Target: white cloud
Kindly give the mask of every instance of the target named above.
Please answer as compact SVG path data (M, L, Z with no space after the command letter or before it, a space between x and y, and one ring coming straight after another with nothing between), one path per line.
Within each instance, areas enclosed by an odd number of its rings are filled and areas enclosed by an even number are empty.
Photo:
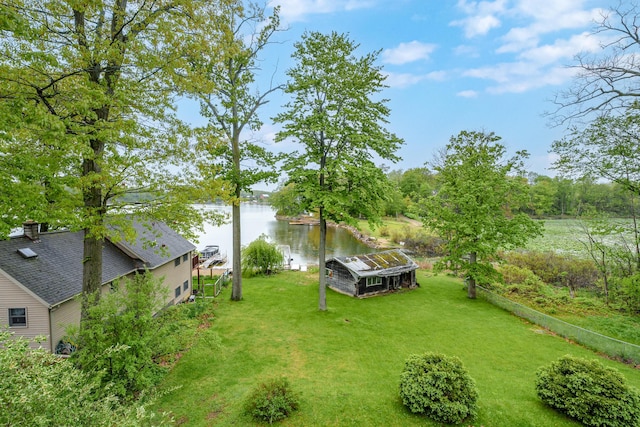
M503 45L498 48L497 53L517 52L537 46L540 40L541 36L563 30L587 28L601 14L601 9L582 10L583 1L569 0L520 0L510 12L515 16L530 21L529 25L522 27L515 27L502 37Z
M467 98L474 98L478 97L478 92L474 90L463 90L465 91L461 91L456 94L457 96Z
M397 47L384 50L382 54L382 60L386 63L397 65L404 64L420 60L424 60L428 59L430 54L435 50L436 46L437 45L422 43L415 40L408 43L400 43Z
M308 15L330 13L338 11L349 11L371 7L376 3L372 0L270 0L268 4L270 7L281 6L280 15L283 21L287 22L304 21Z
M469 17L459 20L452 21L449 25L463 27L466 38L470 38L487 34L491 30L501 26L501 20L497 17L506 10L506 0L484 1L478 1L459 0L457 6Z
M469 58L473 57L474 58L475 58L480 56L480 52L476 47L467 45L460 45L456 47L455 47L453 51L454 54L458 56L465 56Z
M462 26L467 37L483 35L499 25L510 29L504 30L502 35L492 39L498 41L494 53L502 55L504 59L501 63L474 68L463 72L464 76L495 82L486 90L490 93L518 93L546 86L566 84L575 74L575 70L564 66L572 61L577 54L585 52L593 53L598 52L603 41L602 35L596 36L589 33L594 21L602 14L602 8L585 9L586 0L514 0L508 3L504 1L481 1L458 0L458 8L468 16L451 24Z
M526 51L519 55L520 58L530 61L538 66L549 64L565 60L571 60L577 53L584 52L596 52L600 50L600 40L585 32L566 39L556 40L553 44L549 44L533 48Z
M492 66L479 68L468 70L462 74L466 76L495 81L496 85L488 87L486 91L493 94L514 93L521 93L530 90L550 85L555 86L565 83L575 76L576 70L558 65L550 67L536 67L532 63L525 61L520 62L502 63Z
M385 81L385 84L392 88L405 88L419 83L426 80L437 81L443 81L446 77L446 73L443 71L437 71L425 74L395 73L389 72L385 73L387 77Z

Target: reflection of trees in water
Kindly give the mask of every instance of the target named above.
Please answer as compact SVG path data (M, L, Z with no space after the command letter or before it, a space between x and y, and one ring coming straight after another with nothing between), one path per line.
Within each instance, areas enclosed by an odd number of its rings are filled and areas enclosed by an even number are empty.
M284 244L290 246L294 263L311 262L317 263L320 231L318 226L300 225L291 225L284 221L278 221L272 224L268 232L269 236L278 244ZM368 247L357 240L347 231L340 228L328 227L327 232L327 258L337 256L366 253L372 251Z

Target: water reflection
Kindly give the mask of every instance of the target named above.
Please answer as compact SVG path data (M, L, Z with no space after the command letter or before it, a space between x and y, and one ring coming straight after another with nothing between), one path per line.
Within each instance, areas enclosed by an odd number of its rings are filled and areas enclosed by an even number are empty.
M275 211L268 205L246 203L241 205L241 223L242 245L247 245L256 239L262 234L266 234L271 242L284 245L289 245L291 249L292 263L301 264L318 264L319 232L319 227L310 225L293 225L285 221L276 221L275 216ZM326 251L327 259L331 257L372 252L372 250L353 237L349 232L343 229L329 226L327 230ZM207 224L199 237L198 250L209 244L219 245L221 252L226 252L231 262L232 246L232 227L230 223L217 227ZM214 209L220 212L231 214L231 207L223 205L205 205L205 209Z

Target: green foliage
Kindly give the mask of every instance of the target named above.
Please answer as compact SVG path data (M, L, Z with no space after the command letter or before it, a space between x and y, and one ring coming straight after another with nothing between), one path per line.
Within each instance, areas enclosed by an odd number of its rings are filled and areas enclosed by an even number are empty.
M0 100L0 128L4 131L0 141L0 211L0 235L26 219L85 231L82 314L84 319L90 294L97 295L102 284L102 247L105 237L113 237L106 220L117 216L121 221L130 215L169 222L186 236L203 223L203 217L193 204L201 189L194 169L186 166L194 161L190 128L179 120L175 112L176 88L181 86L177 74L186 68L184 53L211 50L214 45L201 43L205 23L213 22L219 15L217 6L205 0L174 0L170 2L130 2L115 0L18 0L2 3L3 14L20 16L19 25L9 26L0 39L0 83L3 95ZM141 200L128 196L141 193L150 196Z
M304 213L304 208L301 203L301 196L296 192L295 184L290 183L280 187L274 192L273 192L269 198L269 203L276 211L278 215L282 215L290 217L295 217Z
M299 397L291 388L287 378L282 378L274 379L260 384L253 390L247 400L245 409L246 413L256 420L266 422L270 424L285 419L298 409L299 405Z
M404 369L401 374L400 393L404 405L408 407L413 413L423 414L439 422L452 423L459 423L476 416L478 394L475 382L469 375L458 358L435 353L426 353L422 355L412 355L406 360Z
M147 390L159 380L164 370L153 361L160 351L166 348L165 338L168 334L164 327L170 327L172 322L163 323L164 318L153 316L164 304L166 293L161 281L148 274L137 274L131 279L124 279L119 289L102 296L98 303L89 308L89 316L77 331L70 331L78 348L72 359L83 370L99 377L102 385L107 386L110 392L127 399L131 399L139 393Z
M627 385L625 379L618 371L604 366L596 360L590 360L565 356L537 371L536 390L540 399L548 405L589 426L625 427L640 426L640 392L635 388Z
M597 280L600 277L598 269L592 260L580 258L548 252L523 251L519 252L513 252L505 253L505 260L507 263L517 267L530 270L544 282L556 286L566 286L574 297L577 289L592 289L596 287Z
M256 110L267 102L267 96L280 88L272 86L262 93L256 87L256 74L259 69L259 55L279 26L278 6L274 7L271 17L265 15L265 6L239 0L212 2L217 10L212 15L210 31L204 31L204 45L219 47L212 50L194 50L189 57L191 79L199 83L189 86L188 93L200 101L202 115L208 119L208 125L200 130L199 156L196 164L205 181L205 187L215 190L209 195L212 199L220 195L232 205L232 259L234 271L241 271L241 252L240 199L243 191L249 191L254 184L261 182L275 182L279 174L275 166L280 157L269 151L262 145L254 143L242 136L244 130L258 130L262 125ZM232 300L242 300L242 274L235 274L232 278Z
M615 279L611 288L611 297L615 300L623 304L623 305L630 314L637 314L640 310L640 273L633 274L635 275Z
M501 138L492 133L464 131L453 137L434 166L440 186L438 192L424 200L422 214L425 226L446 240L446 255L436 267L460 270L469 280L469 297L475 298L475 282L489 283L495 274L492 262L499 250L522 246L528 239L541 233L541 225L522 213L514 213L520 207L525 205L528 199L527 182L522 178L524 161L529 153L519 150L513 158L505 159L506 148L498 142Z
M13 337L8 331L0 331L0 426L39 426L46 427L55 425L92 426L128 426L163 425L165 420L145 408L149 405L139 402L133 405L122 401L108 389L102 389L100 382L93 376L78 369L68 360L54 355L43 349L33 349L29 347L29 342L21 337Z
M637 195L640 182L640 164L636 161L640 155L640 146L637 142L640 137L640 116L637 103L619 115L604 115L596 119L586 128L573 128L569 136L553 143L552 150L558 157L554 164L555 168L566 175L578 177L587 182L604 179L619 186L622 196L622 213L637 219ZM640 266L639 237L638 221L634 221L634 240L633 245L636 264ZM602 195L605 200L615 193L611 191Z
M242 274L249 277L259 274L271 274L277 269L281 267L284 261L283 254L276 244L267 242L266 235L261 235L259 238L250 243L247 247L243 249L242 256Z
M357 45L344 34L309 32L302 35L302 40L294 44L295 50L292 56L296 63L287 73L290 79L284 90L293 98L284 106L284 111L274 118L274 122L282 124L282 129L276 136L276 142L291 138L302 145L303 151L290 153L282 167L288 174L290 182L294 183L301 205L306 212L319 212L320 226L319 264L324 266L326 242L326 220L354 225L358 217L364 217L373 223L377 223L384 209L384 203L391 188L389 181L374 156L394 162L399 158L394 154L403 141L385 128L390 112L385 99L380 100L379 95L384 88L385 77L376 63L379 52L370 53L360 57L356 56ZM319 269L319 309L326 310L326 282L324 271Z
M538 276L529 269L510 264L500 265L498 271L502 277L504 283L507 287L502 291L510 294L515 293L526 296L535 297L539 295L544 284Z

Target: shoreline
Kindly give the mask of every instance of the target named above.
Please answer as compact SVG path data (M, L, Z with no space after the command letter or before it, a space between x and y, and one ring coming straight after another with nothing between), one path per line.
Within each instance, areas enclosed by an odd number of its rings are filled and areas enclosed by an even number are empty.
M374 237L366 234L362 232L353 226L345 224L337 224L327 220L327 226L330 227L343 228L350 232L354 238L368 247L374 249L390 249L394 247L387 244L382 243ZM275 218L279 221L289 221L287 222L303 225L318 225L319 221L317 218L310 216L291 217L282 215L276 215Z

